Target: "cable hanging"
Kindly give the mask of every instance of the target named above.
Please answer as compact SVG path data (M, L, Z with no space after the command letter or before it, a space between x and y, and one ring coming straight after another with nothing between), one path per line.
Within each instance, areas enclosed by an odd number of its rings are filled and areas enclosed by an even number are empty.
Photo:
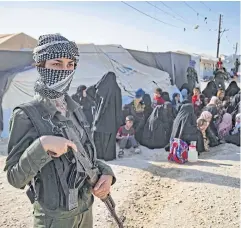
M134 7L123 1L121 1L121 2L129 7L142 14L159 22L163 24L165 24L171 26L172 27L179 28L181 27L176 26L160 20L156 18L151 16L148 14L147 14L140 10Z
M175 12L174 11L174 10L162 1L159 2L161 3L166 7L172 11L174 13L184 20L186 19L184 18L179 14Z

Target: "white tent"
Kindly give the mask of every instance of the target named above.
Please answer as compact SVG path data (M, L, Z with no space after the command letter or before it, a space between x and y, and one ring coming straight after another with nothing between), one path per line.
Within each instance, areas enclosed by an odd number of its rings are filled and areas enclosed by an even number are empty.
M162 71L151 67L146 66L136 61L125 49L120 46L112 45L99 46L92 44L84 44L79 46L79 50L80 54L79 63L70 90L70 95L76 92L77 87L82 84L89 86L94 84L101 79L103 75L109 71L111 71L115 73L117 77L118 83L122 91L123 103L127 103L130 98L130 94L134 94L134 91L142 87L146 92L152 94L155 87L160 86L164 91L168 91L171 96L174 91L178 91L176 87L171 86L168 73ZM14 107L17 105L31 100L34 94L33 87L38 75L36 69L32 69L16 74L12 80L3 96L3 100L2 104L4 124L3 137L8 137L8 124L11 113Z

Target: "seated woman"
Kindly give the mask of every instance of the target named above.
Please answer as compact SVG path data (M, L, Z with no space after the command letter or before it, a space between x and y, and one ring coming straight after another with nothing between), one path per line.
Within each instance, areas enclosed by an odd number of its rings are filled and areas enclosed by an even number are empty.
M199 118L198 120L197 118L197 125L202 134L203 137L204 149L207 153L209 150L209 140L207 136L206 131L209 125L208 121L204 120L206 119Z
M217 96L219 100L219 103L222 103L224 100L225 95L225 91L222 89L218 89Z
M232 126L232 115L228 113L225 113L223 116L221 123L218 126L218 133L219 139L223 139L222 140L226 137L225 136L229 135L230 130L231 132Z
M225 92L226 96L232 97L236 95L240 90L240 88L238 86L236 81L232 81L229 85Z
M129 104L125 105L124 108L123 112L124 118L129 115L132 115L134 118L134 122L133 126L135 130L136 134L135 135L136 139L141 143L142 136L142 132L145 124L145 110L146 106L143 100L143 98L145 95L145 91L143 91L140 87L135 93L135 97L133 101ZM125 122L125 119L122 121Z
M167 92L162 92L162 98L163 98L165 102L171 102L169 93Z
M218 136L217 125L219 124L221 116L219 115L219 111L220 111L217 104L218 104L218 98L215 96L213 96L210 101L208 105L204 108L204 111L207 111L211 113L212 115L212 120L210 122L210 127L213 132L216 136Z
M184 100L189 98L188 91L188 90L184 88L184 89L181 90L181 92L183 99Z
M235 121L235 125L233 129L231 130L230 135L228 135L224 138L227 143L231 143L236 145L239 146L240 146L240 127L241 117L241 113L240 113L236 115Z
M173 122L174 118L173 113L173 108L170 102L166 102L165 104L160 106L160 105L155 108L150 116L147 121L143 130L142 141L142 145L151 149L161 148L165 147L168 143L170 138L172 127Z
M172 103L171 101L173 108L175 108L177 111L178 104L182 103L180 101L180 94L178 93L174 93L172 97Z
M202 94L204 94L206 98L212 99L211 98L212 96L216 96L218 90L216 85L214 81L210 81L210 83L209 81L206 87L202 92Z
M220 144L219 141L218 137L215 134L212 129L212 127L215 127L215 131L217 131L216 127L214 126L213 125L213 118L212 114L208 111L203 111L200 116L199 119L199 129L201 124L200 118L201 120L205 120L207 122L207 126L202 126L202 131L205 130L205 136L208 140L209 146L212 147L216 146Z
M171 135L170 140L176 138L180 139L184 141L188 144L192 141L196 141L197 143L197 151L202 152L203 150L203 144L201 147L199 141L203 141L201 133L198 129L196 123L196 117L194 113L194 109L192 103L187 103L189 104L183 104L180 109L174 121Z

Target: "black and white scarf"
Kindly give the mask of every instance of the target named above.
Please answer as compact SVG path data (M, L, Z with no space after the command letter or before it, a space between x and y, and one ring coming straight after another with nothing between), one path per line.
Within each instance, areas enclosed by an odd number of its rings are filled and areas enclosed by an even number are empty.
M51 34L47 35L40 36L37 47L35 48L33 53L34 55L33 57L36 63L39 63L47 60L59 58L65 58L72 59L77 65L79 55L77 46L75 43L68 40L64 37L58 34ZM49 69L41 67L37 67L37 70L40 76L36 82L34 89L36 93L43 97L51 99L56 99L61 97L68 92L70 85L72 81L75 70L57 70Z

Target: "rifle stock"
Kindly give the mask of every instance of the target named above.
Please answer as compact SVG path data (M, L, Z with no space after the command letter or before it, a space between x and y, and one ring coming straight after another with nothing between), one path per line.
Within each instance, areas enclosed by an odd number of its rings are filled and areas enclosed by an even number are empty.
M124 218L122 219L119 218L116 213L115 208L115 203L113 199L109 193L108 196L104 199L102 199L102 202L104 202L112 217L113 217L117 224L119 228L124 228L123 224L124 220Z

